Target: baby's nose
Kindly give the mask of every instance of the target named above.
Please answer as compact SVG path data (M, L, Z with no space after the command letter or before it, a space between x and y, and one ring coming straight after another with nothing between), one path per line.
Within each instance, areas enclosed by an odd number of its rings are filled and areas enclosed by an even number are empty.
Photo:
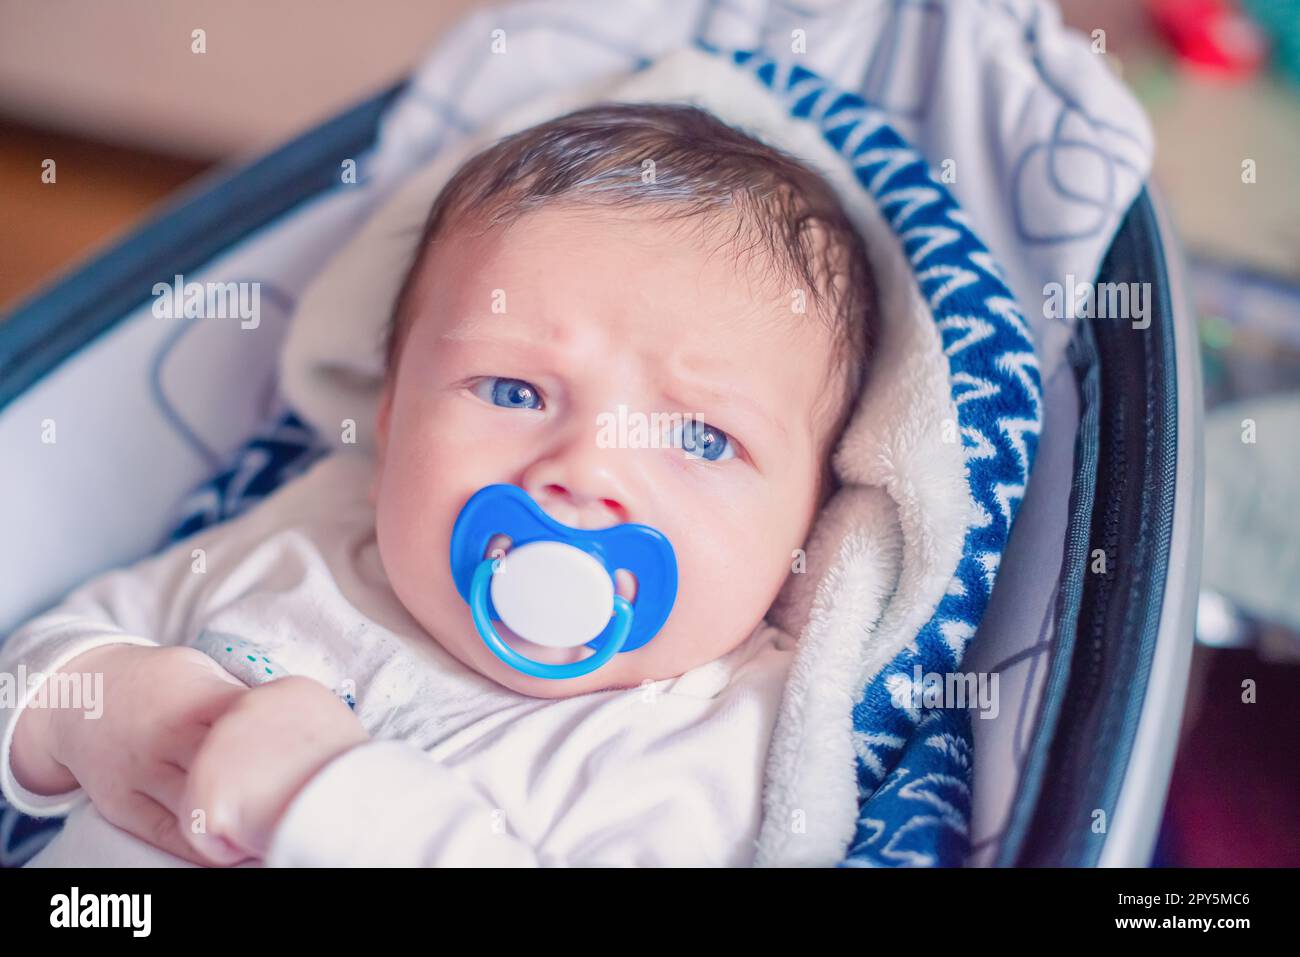
M628 510L621 501L606 494L584 491L561 483L547 482L536 488L526 489L542 509L554 519L575 528L597 529L628 522Z

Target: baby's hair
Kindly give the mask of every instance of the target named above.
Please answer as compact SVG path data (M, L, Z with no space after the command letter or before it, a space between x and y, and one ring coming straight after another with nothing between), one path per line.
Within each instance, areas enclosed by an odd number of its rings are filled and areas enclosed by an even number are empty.
M729 224L719 245L730 245L740 257L762 251L766 265L788 284L792 308L800 290L831 325L838 373L844 385L836 436L861 385L875 317L875 292L864 244L825 179L798 160L726 124L707 111L691 106L662 104L601 104L564 115L506 137L469 159L449 181L432 206L386 331L385 358L389 376L395 375L416 279L427 253L454 225L461 227L472 217L485 231L509 224L532 210L554 203L621 209L655 208L664 221L693 223L705 235L722 222Z

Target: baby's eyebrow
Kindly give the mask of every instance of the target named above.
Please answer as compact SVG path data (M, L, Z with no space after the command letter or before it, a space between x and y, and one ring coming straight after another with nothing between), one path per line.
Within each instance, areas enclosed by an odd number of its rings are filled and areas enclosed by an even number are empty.
M554 340L557 336L557 329L545 324L540 325L512 323L500 316L489 318L472 318L458 324L455 328L440 335L438 339L456 341L479 340L489 340L507 344L511 343L526 346L536 345L541 341Z
M725 388L711 381L686 377L678 373L665 373L665 384L674 397L689 396L698 398L715 407L722 405L739 405L739 412L747 418L764 424L772 432L784 440L789 438L786 428L757 401L733 388Z

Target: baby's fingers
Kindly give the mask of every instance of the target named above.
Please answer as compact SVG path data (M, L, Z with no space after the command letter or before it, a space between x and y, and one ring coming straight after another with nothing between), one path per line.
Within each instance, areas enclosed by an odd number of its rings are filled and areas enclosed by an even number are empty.
M214 773L212 761L199 758L184 779L184 788L180 801L195 822L183 835L195 852L209 863L220 865L232 865L256 856L244 850L231 838L233 831L230 825L238 816L238 809L231 805L232 797L230 782Z
M199 750L211 730L211 725L197 722L186 722L168 731L166 739L160 742L155 751L161 759L169 762L185 772L190 769Z
M183 768L174 763L162 761L153 767L149 779L138 783L136 790L151 798L172 814L176 819L178 827L183 828L201 824L201 815L194 815L194 809L184 806L184 796L187 775Z
M204 865L211 864L190 846L182 832L176 815L153 798L141 791L131 791L117 802L101 808L101 813L109 822L160 849L195 864Z

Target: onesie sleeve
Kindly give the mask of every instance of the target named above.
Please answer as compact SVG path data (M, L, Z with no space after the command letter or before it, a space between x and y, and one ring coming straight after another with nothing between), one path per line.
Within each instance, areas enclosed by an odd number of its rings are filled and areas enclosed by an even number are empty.
M190 643L209 608L256 585L274 558L276 533L364 501L364 489L370 470L366 457L338 454L327 457L243 515L204 530L130 566L101 574L68 594L57 606L26 623L0 644L0 678L10 676L13 694L0 694L0 792L12 806L29 816L64 816L84 797L81 788L59 795L37 795L18 784L11 765L13 731L24 708L41 702L40 690L59 669L90 649L113 643L160 646Z
M651 794L610 767L605 781L575 781L572 787L586 790L583 807L540 809L529 804L502 807L456 767L444 765L408 741L386 740L359 745L331 762L293 799L273 834L265 864L275 867L533 867L736 866L752 860L751 826L740 824L757 813L758 789L733 787L718 778L684 778L665 773ZM525 820L533 840L516 833L516 819ZM538 814L554 815L551 821L540 820Z
M195 625L214 596L240 591L256 579L260 565L244 561L256 550L262 549L277 530L301 519L326 511L359 484L362 466L334 455L242 516L204 530L130 566L101 574L69 593L55 607L26 623L0 644L0 677L9 677L12 694L0 694L0 792L13 807L26 814L45 817L66 815L84 796L80 788L60 795L39 795L20 786L12 770L11 755L14 730L24 708L39 704L49 678L78 656L94 648L113 643L158 646L185 644L195 633Z
M184 619L200 585L191 553L197 544L188 541L133 566L98 576L69 594L57 606L20 627L0 645L0 673L12 680L12 695L6 695L0 705L0 791L11 806L28 815L46 817L66 815L83 797L81 788L57 795L40 795L21 786L12 771L11 756L14 730L25 707L42 705L55 692L50 679L78 655L107 644L162 645L179 643L184 637ZM94 710L94 685L82 679L72 700L81 702L89 714Z
M556 711L546 739L509 740L512 729L503 725L483 752L495 750L498 773L442 762L407 740L378 740L355 747L327 764L292 800L272 836L266 862L269 866L596 866L742 866L752 863L759 824L764 763L790 653L770 648L728 684L720 669L703 666L655 698L630 689L612 706L574 722L571 711Z
M275 831L266 861L268 866L303 867L348 866L422 867L449 866L533 867L545 863L534 848L511 834L505 814L453 769L440 765L417 747L404 741L375 741L353 748L326 766L294 800Z

